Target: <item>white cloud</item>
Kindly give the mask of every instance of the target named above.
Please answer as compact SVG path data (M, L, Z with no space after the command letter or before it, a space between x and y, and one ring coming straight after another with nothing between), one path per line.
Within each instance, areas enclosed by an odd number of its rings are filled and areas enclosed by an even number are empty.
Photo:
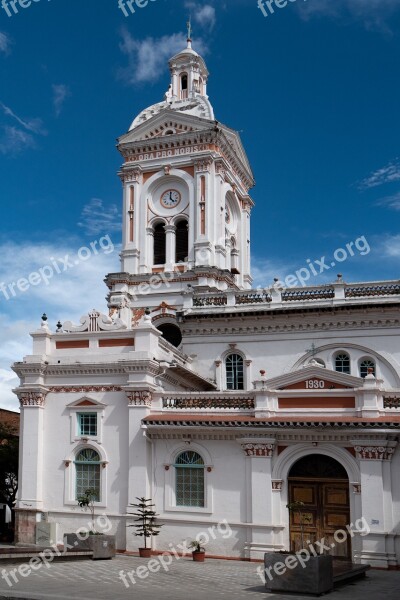
M84 229L88 235L97 235L103 233L109 233L121 230L121 216L118 207L114 204L112 204L105 206L102 199L92 198L90 202L82 209L81 217L78 226Z
M120 50L128 57L128 66L118 70L118 77L126 83L130 85L134 85L152 82L156 82L161 75L167 71L167 60L186 47L186 37L183 33L170 35L159 38L148 37L142 40L136 40L124 27L121 32L122 40L120 44ZM206 49L201 39L196 40L195 50L204 54Z
M302 16L307 19L316 16L325 16L337 18L345 17L346 18L350 17L362 22L367 29L376 29L388 32L390 31L387 22L388 18L392 15L400 8L400 4L399 0L315 0L304 2L297 2L296 5Z
M381 253L384 258L396 258L396 259L400 258L400 235L387 235L382 241L382 249Z
M0 52L6 55L10 54L11 44L11 40L9 36L5 33L0 31Z
M34 148L36 144L33 136L25 131L14 126L3 126L3 133L0 137L0 153L13 156L18 154L29 148Z
M202 5L197 2L191 1L185 2L185 7L191 11L192 11L191 15L194 22L199 24L202 27L206 29L212 30L216 23L216 12L214 7L208 4Z
M382 206L384 206L388 208L396 211L400 211L400 192L399 192L391 196L387 197L386 197L377 202L377 205Z
M400 160L396 158L395 160L391 162L387 165L377 170L360 182L359 187L361 189L368 189L382 185L388 183L392 183L400 180Z
M61 113L66 98L70 96L70 91L67 85L63 84L52 84L53 98L53 103L56 116L58 117Z
M56 322L70 320L78 322L81 315L94 308L107 312L105 297L108 291L103 282L104 275L109 272L114 272L119 269L118 248L106 254L106 249L112 250L112 245L104 244L104 251L97 245L98 254L93 254L88 259L75 264L80 246L78 241L73 239L65 240L61 243L50 243L36 244L29 242L17 244L13 243L1 243L0 282L5 284L5 289L9 299L0 290L0 406L13 409L18 405L11 390L19 383L9 365L31 352L31 340L28 333L40 327L40 318L43 312L48 313L50 329L54 330ZM27 291L22 292L14 285L15 297L8 286L14 284L21 278L28 278L31 273L38 272L41 267L53 265L54 259L59 266L62 273L55 273L47 285L43 282L35 286L31 285ZM64 259L68 254L72 267L63 272ZM24 315L23 321L19 315Z

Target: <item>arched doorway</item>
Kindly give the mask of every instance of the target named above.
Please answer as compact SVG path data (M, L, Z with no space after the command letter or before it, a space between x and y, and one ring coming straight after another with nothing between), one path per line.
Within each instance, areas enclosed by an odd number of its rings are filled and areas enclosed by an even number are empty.
M307 547L309 543L322 542L332 549L328 552L337 558L347 559L351 557L351 550L350 535L334 535L339 530L345 530L350 523L349 484L347 472L339 462L326 455L314 454L299 459L291 468L288 479L289 485L289 503L304 503L299 509L290 511L290 545L293 552ZM316 551L320 552L321 546L315 545Z

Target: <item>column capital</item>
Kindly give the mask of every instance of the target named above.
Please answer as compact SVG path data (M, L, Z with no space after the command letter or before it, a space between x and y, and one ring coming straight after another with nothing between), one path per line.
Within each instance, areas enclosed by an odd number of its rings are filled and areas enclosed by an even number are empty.
M259 439L242 439L237 440L241 445L246 457L260 458L264 458L266 457L271 458L274 452L276 439L268 438L263 438Z
M395 447L391 446L383 446L371 445L365 446L355 445L354 449L356 453L356 458L359 460L368 460L391 461L392 458L395 451Z
M20 402L21 408L30 407L37 407L44 408L45 404L45 400L49 390L43 387L37 387L33 388L18 388L14 390Z
M152 400L152 392L149 390L125 390L126 395L130 406L143 406L150 407Z

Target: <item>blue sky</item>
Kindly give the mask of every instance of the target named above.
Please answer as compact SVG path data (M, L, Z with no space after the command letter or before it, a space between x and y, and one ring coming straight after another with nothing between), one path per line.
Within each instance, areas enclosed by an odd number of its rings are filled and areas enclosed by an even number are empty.
M169 82L167 59L184 46L187 15L192 13L194 48L203 52L210 72L209 93L218 120L240 131L256 177L252 234L253 273L257 285L269 285L275 275L281 278L324 256L332 257L335 251L363 236L368 242L369 253L356 252L338 267L310 280L312 285L334 280L339 269L347 281L399 279L400 221L400 0L298 0L264 17L255 0L153 0L126 18L115 0L38 0L10 17L0 7L0 195L3 217L0 229L0 281L7 285L52 264L54 274L47 285L42 281L13 296L8 287L8 300L0 291L0 407L17 408L11 389L17 382L8 365L30 351L28 331L39 327L41 313L47 312L52 329L57 320L75 319L92 307L105 309L103 275L119 269L121 185L116 175L121 162L114 143L141 109L162 99ZM91 250L80 253L80 260L64 271L65 255L76 257L80 247ZM104 238L95 254L89 244Z

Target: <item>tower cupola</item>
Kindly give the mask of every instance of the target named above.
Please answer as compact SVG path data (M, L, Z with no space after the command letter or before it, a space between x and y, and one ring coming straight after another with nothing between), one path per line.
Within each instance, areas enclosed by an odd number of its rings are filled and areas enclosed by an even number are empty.
M190 23L188 23L188 30L187 47L170 59L169 64L171 75L170 97L172 101L183 101L193 99L199 96L207 98L207 83L209 74L204 59L192 48L191 29Z

